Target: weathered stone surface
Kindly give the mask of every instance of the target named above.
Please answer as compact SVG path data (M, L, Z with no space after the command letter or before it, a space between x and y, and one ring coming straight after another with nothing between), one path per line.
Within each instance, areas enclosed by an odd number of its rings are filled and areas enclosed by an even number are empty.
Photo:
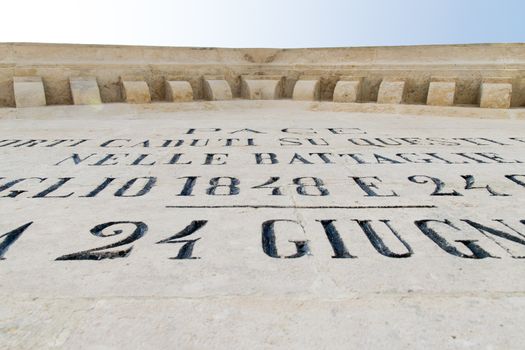
M151 98L149 88L147 83L143 80L130 80L126 78L122 78L121 80L123 97L125 102L130 103L140 104L145 103L151 103Z
M274 100L279 98L279 87L280 79L252 79L243 77L242 93L242 97L246 99L253 100Z
M483 82L480 89L480 107L485 108L509 108L511 104L512 88L512 84L504 82Z
M305 79L303 80L298 80L295 84L293 92L293 97L292 95L293 100L302 101L315 101L319 100L320 94L320 83L319 79Z
M405 82L401 80L383 80L380 85L378 94L377 103L388 104L399 104L403 102L405 91Z
M519 109L493 110L474 108L363 104L306 103L287 101L239 100L209 103L103 104L94 109L88 106L49 106L38 109L0 109L0 210L0 299L0 344L7 349L94 349L231 348L233 343L242 348L331 349L365 348L442 349L468 348L521 349L523 342L522 325L525 320L525 271L522 267L525 248L523 237L525 175L522 171L524 158L525 113Z
M166 80L166 99L171 102L186 102L193 101L193 90L189 82L185 81L170 81Z
M227 81L223 79L207 79L205 78L203 82L204 88L204 94L207 100L213 101L230 100L232 99L232 93L231 88Z
M486 84L513 83L512 106L522 106L525 45L494 45L300 50L162 48L11 44L0 44L0 106L14 107L13 74L44 77L48 104L71 104L76 101L68 79L75 76L96 76L104 102L122 102L122 81L144 79L128 91L147 91L153 104L106 103L95 106L55 106L0 109L0 309L0 349L199 349L218 348L347 349L351 348L420 349L521 349L525 340L522 330L525 319L524 219L525 196L525 108L485 109L475 106L481 80ZM319 103L294 102L296 81L304 81L323 76ZM450 101L450 86L428 85L442 75L457 80L456 107L426 106L428 88L432 100ZM177 91L190 91L179 79L190 82L196 99L207 98L213 102L165 103L161 99L178 99ZM279 101L232 100L232 96L279 97ZM243 85L246 80L258 81L246 96ZM381 98L404 103L377 104L378 90ZM401 89L396 83L401 76L408 83ZM332 99L364 103L332 103ZM316 89L310 84L303 96ZM496 74L507 77L486 79Z
M446 79L437 79L430 82L428 94L427 99L427 104L437 106L450 106L454 105L454 100L456 88L456 81L446 81Z
M333 97L333 102L347 102L354 103L360 101L361 93L361 89L363 78L350 78L346 79L342 79L338 81L335 87Z
M403 104L427 104L430 76L453 76L458 84L454 103L458 106L479 105L480 80L501 75L512 79L513 85L512 107L524 107L525 93L520 82L525 78L525 44L477 45L438 45L434 46L316 49L213 49L141 47L123 47L92 45L9 44L0 44L0 62L4 68L0 69L0 107L12 107L16 105L12 86L13 76L41 76L45 81L45 95L48 104L73 104L69 81L70 76L95 76L99 84L101 98L105 103L122 102L122 87L119 81L120 76L143 76L148 84L152 101L165 100L165 78L191 81L195 99L203 99L206 87L199 78L203 76L214 76L226 79L235 97L241 96L242 77L249 75L263 76L278 75L283 77L280 98L292 98L295 81L305 76L323 76L320 100L331 100L334 95L334 89L340 76L360 76L366 78L361 90L363 102L377 102L378 88L381 81L392 77L407 78L406 94Z
M74 105L87 105L100 104L102 103L99 89L97 81L95 77L71 77L69 80Z
M13 85L16 104L17 107L37 107L46 105L46 100L43 82L41 77L28 76L24 77L13 77Z

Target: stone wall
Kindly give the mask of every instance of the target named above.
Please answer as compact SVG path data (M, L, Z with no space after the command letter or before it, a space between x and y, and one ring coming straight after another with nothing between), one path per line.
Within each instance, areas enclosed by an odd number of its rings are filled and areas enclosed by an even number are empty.
M315 80L315 91L308 92L312 97L324 101L333 101L337 83L341 81L359 81L357 89L358 97L354 100L338 96L334 98L340 102L380 102L414 104L482 106L496 108L525 107L525 45L519 44L428 46L308 49L236 49L71 45L10 43L0 45L0 100L1 107L13 107L17 105L14 85L15 77L29 79L42 78L41 87L36 87L37 105L41 104L41 89L45 91L45 105L65 105L74 103L70 82L71 78L90 78L96 82L101 103L126 102L125 81L144 81L148 98L132 102L169 101L173 93L166 94L167 81L189 81L194 100L213 99L206 92L207 80L222 80L228 83L232 98L259 98L268 94L255 94L250 97L242 93L247 81L260 85L260 80L278 82L278 91L271 96L277 99L292 99L297 80ZM448 97L444 100L434 93L429 99L429 89L435 81L448 83L448 91L440 90ZM381 95L393 93L399 98L384 101ZM395 81L398 91L390 91L392 84L381 83ZM496 86L483 84L506 84Z

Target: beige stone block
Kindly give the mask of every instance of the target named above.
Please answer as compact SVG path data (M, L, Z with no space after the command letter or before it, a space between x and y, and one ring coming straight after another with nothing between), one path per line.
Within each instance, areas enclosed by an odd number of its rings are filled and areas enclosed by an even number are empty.
M405 82L401 80L383 80L380 85L378 96L377 103L388 104L399 104L403 102L405 86Z
M338 81L334 90L333 101L336 102L356 102L360 101L362 84L363 78L356 78L351 80L340 80Z
M273 100L279 98L279 85L280 79L243 79L242 87L241 89L243 98L251 100Z
M211 101L228 100L232 100L232 93L231 88L227 81L223 79L204 79L204 94L206 99Z
M315 101L319 100L320 96L320 83L319 79L311 80L298 80L294 86L293 95L293 100L304 101Z
M70 77L70 85L73 101L75 105L83 105L102 104L99 88L95 77Z
M229 349L234 340L240 349L486 349L522 349L525 318L525 284L523 228L521 223L525 201L519 175L512 181L503 174L519 174L525 158L516 135L525 135L524 111L519 109L443 108L423 105L325 104L276 101L239 100L222 102L164 103L141 105L110 103L88 108L67 105L20 109L0 108L3 219L0 223L0 316L0 349ZM510 194L494 198L483 186L489 184L495 192ZM429 175L446 184L437 189ZM459 195L431 196L432 191ZM372 331L385 336L369 336ZM472 174L470 181L461 174Z
M170 81L166 80L166 97L167 101L174 102L186 102L193 101L193 89L188 81Z
M456 83L453 81L431 81L429 85L429 89L427 97L427 105L442 106L453 106L454 102L456 87Z
M33 76L29 76L25 77L13 77L13 83L16 107L31 107L46 106L46 101L45 92L43 82L41 77Z
M505 109L510 108L512 91L512 83L506 83L502 82L494 83L485 82L481 84L480 99L480 107L485 108L503 108Z
M126 103L132 103L140 104L144 103L151 103L151 98L149 88L146 82L142 80L130 80L122 79L122 87L123 97Z

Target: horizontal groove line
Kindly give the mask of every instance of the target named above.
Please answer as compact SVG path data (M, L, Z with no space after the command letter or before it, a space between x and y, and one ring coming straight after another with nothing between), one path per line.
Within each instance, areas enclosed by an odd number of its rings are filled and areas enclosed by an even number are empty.
M330 206L301 206L279 205L167 205L166 208L187 209L235 209L240 208L263 209L432 209L437 207L434 205L396 205L374 206L340 206L336 205Z

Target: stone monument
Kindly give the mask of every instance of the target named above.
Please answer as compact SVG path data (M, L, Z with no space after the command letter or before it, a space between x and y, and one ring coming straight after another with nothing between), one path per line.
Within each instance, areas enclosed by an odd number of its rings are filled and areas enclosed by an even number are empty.
M525 315L525 118L525 44L307 49L230 49L24 44L0 44L0 205L2 212L0 223L0 348L11 349L332 349L373 348L500 349L523 348Z

